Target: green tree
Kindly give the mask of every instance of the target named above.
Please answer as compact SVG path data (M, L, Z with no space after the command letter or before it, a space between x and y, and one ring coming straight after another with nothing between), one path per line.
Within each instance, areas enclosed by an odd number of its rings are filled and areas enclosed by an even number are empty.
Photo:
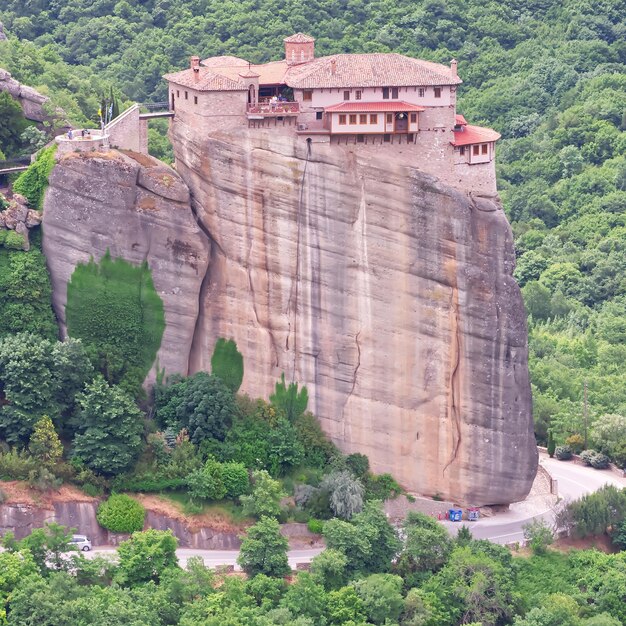
M323 585L326 590L338 589L347 583L347 570L348 560L345 554L338 550L329 548L325 550L311 560L310 572L319 584Z
M349 520L363 509L363 505L364 489L362 483L357 479L348 471L335 472L325 477L320 486L320 488L327 491L330 495L330 507L334 514L338 517Z
M511 619L517 599L513 590L513 574L504 564L472 546L458 547L453 551L447 564L434 576L427 581L422 589L434 593L454 616L454 624L460 619L466 622L476 621L487 626L492 626Z
M3 538L3 545L10 552L29 551L40 573L45 576L55 571L66 571L72 569L72 561L67 558L68 553L74 552L78 549L71 542L72 534L76 529L69 529L53 522L45 524L44 528L34 529L30 535L19 541L15 541L12 533L5 534Z
M364 611L370 623L377 624L386 624L388 619L391 623L397 622L404 607L404 601L402 593L403 581L401 577L390 574L373 574L365 578L357 581L353 584L357 594L361 599Z
M130 539L121 543L118 549L119 566L115 579L124 586L133 586L153 581L158 583L168 570L178 566L176 554L177 540L170 530L164 531L150 529L145 531L133 533Z
M404 547L394 567L395 571L408 581L414 584L421 578L425 578L428 574L439 570L447 561L452 549L452 541L446 529L435 520L421 513L410 511L407 516L404 523L404 530L405 538Z
M556 444L552 431L548 431L548 438L547 451L551 459L552 457L553 459L556 448Z
M606 454L617 463L622 463L626 462L626 457L622 458L620 453L626 440L626 416L617 414L605 414L598 418L594 423L591 430L590 437L593 444L597 449Z
M54 466L61 458L63 453L63 447L54 427L52 420L45 415L35 424L33 432L30 438L29 449L30 453L45 467L49 468Z
M142 414L131 399L121 389L109 386L102 376L97 376L92 382L86 385L85 390L78 398L79 411L77 432L73 444L73 453L84 462L86 466L99 473L106 475L114 475L130 468L140 451L143 428Z
M270 400L271 404L284 413L288 420L292 423L305 413L308 403L308 391L304 385L298 392L298 384L292 381L288 386L285 382L285 376L283 372L280 381L275 384L275 393L270 395Z
M223 477L223 465L210 457L205 463L202 469L193 472L187 476L186 480L190 496L195 499L220 500L226 496L227 490Z
M32 334L21 333L17 335L6 337L0 341L0 388L6 399L0 407L0 433L3 438L11 443L26 442L30 436L36 422L46 413L54 416L58 414L58 407L55 402L57 388L53 373L54 364L52 356L52 347L50 342Z
M322 586L307 572L301 572L297 577L296 581L290 586L280 605L289 609L293 615L299 615L310 619L313 624L326 624L325 616L327 608L327 596Z
M254 526L250 527L242 541L238 563L249 576L260 574L273 577L281 577L287 575L291 570L288 563L287 556L288 543L286 538L281 535L278 520L264 516Z
M28 252L7 250L0 247L0 316L2 320L0 327L0 338L24 332L34 333L49 340L56 340L58 333L56 321L51 305L51 288L50 279L46 266L46 259L38 248L36 231L31 233L31 241L33 245Z
M223 338L218 338L211 359L211 368L212 374L223 381L233 394L239 390L243 379L244 369L243 356L238 350L235 340L227 340Z
M43 147L47 142L47 138L46 133L33 126L29 126L20 134L20 141L26 154L33 154Z
M205 440L223 441L226 434L237 412L237 408L231 391L218 377L208 375L203 371L175 383L158 391L156 400L157 408L156 416L159 423L178 431L182 428L187 428L192 442L198 444Z
M245 495L240 498L243 508L244 513L258 518L265 517L277 517L281 511L280 502L286 495L279 481L272 479L268 472L264 470L260 470L253 473L253 486L251 495Z
M28 125L21 108L18 102L13 99L8 92L4 91L0 93L0 149L6 154L10 156L18 155L21 145L21 135Z

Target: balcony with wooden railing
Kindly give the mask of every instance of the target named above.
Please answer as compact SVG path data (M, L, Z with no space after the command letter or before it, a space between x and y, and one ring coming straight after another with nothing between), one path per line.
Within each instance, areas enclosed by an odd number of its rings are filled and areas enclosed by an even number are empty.
M299 113L299 102L276 101L278 102L262 102L247 105L247 115L249 119L256 119L278 117L296 117Z

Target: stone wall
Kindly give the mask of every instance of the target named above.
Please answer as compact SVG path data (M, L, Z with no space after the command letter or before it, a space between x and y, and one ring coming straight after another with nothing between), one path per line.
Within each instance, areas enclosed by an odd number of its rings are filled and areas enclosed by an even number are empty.
M109 146L113 148L119 148L134 151L143 154L148 154L148 150L147 133L141 129L143 125L139 118L140 111L138 104L134 104L128 109L123 112L105 127L106 133L109 137Z

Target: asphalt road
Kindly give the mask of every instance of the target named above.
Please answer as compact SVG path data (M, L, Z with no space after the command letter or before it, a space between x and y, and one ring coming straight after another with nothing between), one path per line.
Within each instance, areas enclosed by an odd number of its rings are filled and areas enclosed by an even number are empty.
M205 565L212 568L231 565L234 566L237 572L241 569L236 562L239 552L235 550L204 550L180 548L176 552L181 567L186 567L188 560L193 557L201 557ZM308 563L324 549L316 548L314 549L307 549L291 550L287 553L290 566L295 570L298 563ZM87 558L93 558L96 556L105 556L115 559L117 554L116 549L112 547L95 547L93 550L83 553Z
M554 515L550 506L540 507L536 511L518 510L513 506L511 510L472 522L465 521L460 523L442 522L454 536L462 525L468 525L475 539L487 539L495 543L504 544L523 541L523 526L533 519L541 518L551 525L554 521ZM558 493L560 498L566 500L575 500L586 494L597 490L606 484L612 484L618 487L626 487L626 478L622 478L608 470L599 470L553 459L544 454L540 454L540 462L558 482ZM201 557L207 566L234 565L236 570L240 569L236 562L238 551L184 549L177 550L180 566L185 567L190 557ZM299 563L309 563L322 549L309 549L291 550L288 554L289 563L294 570ZM116 554L115 548L98 547L84 555L92 558L96 555L109 555L114 559Z
M586 494L596 491L606 484L611 484L617 487L626 487L626 479L619 476L609 470L599 470L569 462L560 461L556 459L550 459L545 453L540 453L540 462L557 482L558 495L563 500L568 501L575 500ZM541 507L532 513L520 511L516 511L514 504L510 510L475 522L466 522L458 523L444 522L450 533L455 536L462 524L468 525L475 539L487 539L495 543L504 544L523 541L523 526L534 519L543 519L550 525L554 524L554 515L552 510L549 506Z

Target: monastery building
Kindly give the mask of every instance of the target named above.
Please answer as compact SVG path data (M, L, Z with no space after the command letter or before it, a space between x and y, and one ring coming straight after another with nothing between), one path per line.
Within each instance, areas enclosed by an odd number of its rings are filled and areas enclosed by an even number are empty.
M457 73L457 63L454 59L449 66L417 59L394 53L342 54L315 58L315 39L300 32L284 39L285 55L283 60L256 65L235 56L219 56L201 60L198 56L191 57L189 69L166 75L170 110L174 112L174 118L203 133L239 128L272 128L281 133L288 132L310 142L345 145L366 151L402 148L404 155L409 150L420 166L456 185L477 190L495 192L495 143L501 135L490 129L470 125L456 111L456 90L462 82Z

